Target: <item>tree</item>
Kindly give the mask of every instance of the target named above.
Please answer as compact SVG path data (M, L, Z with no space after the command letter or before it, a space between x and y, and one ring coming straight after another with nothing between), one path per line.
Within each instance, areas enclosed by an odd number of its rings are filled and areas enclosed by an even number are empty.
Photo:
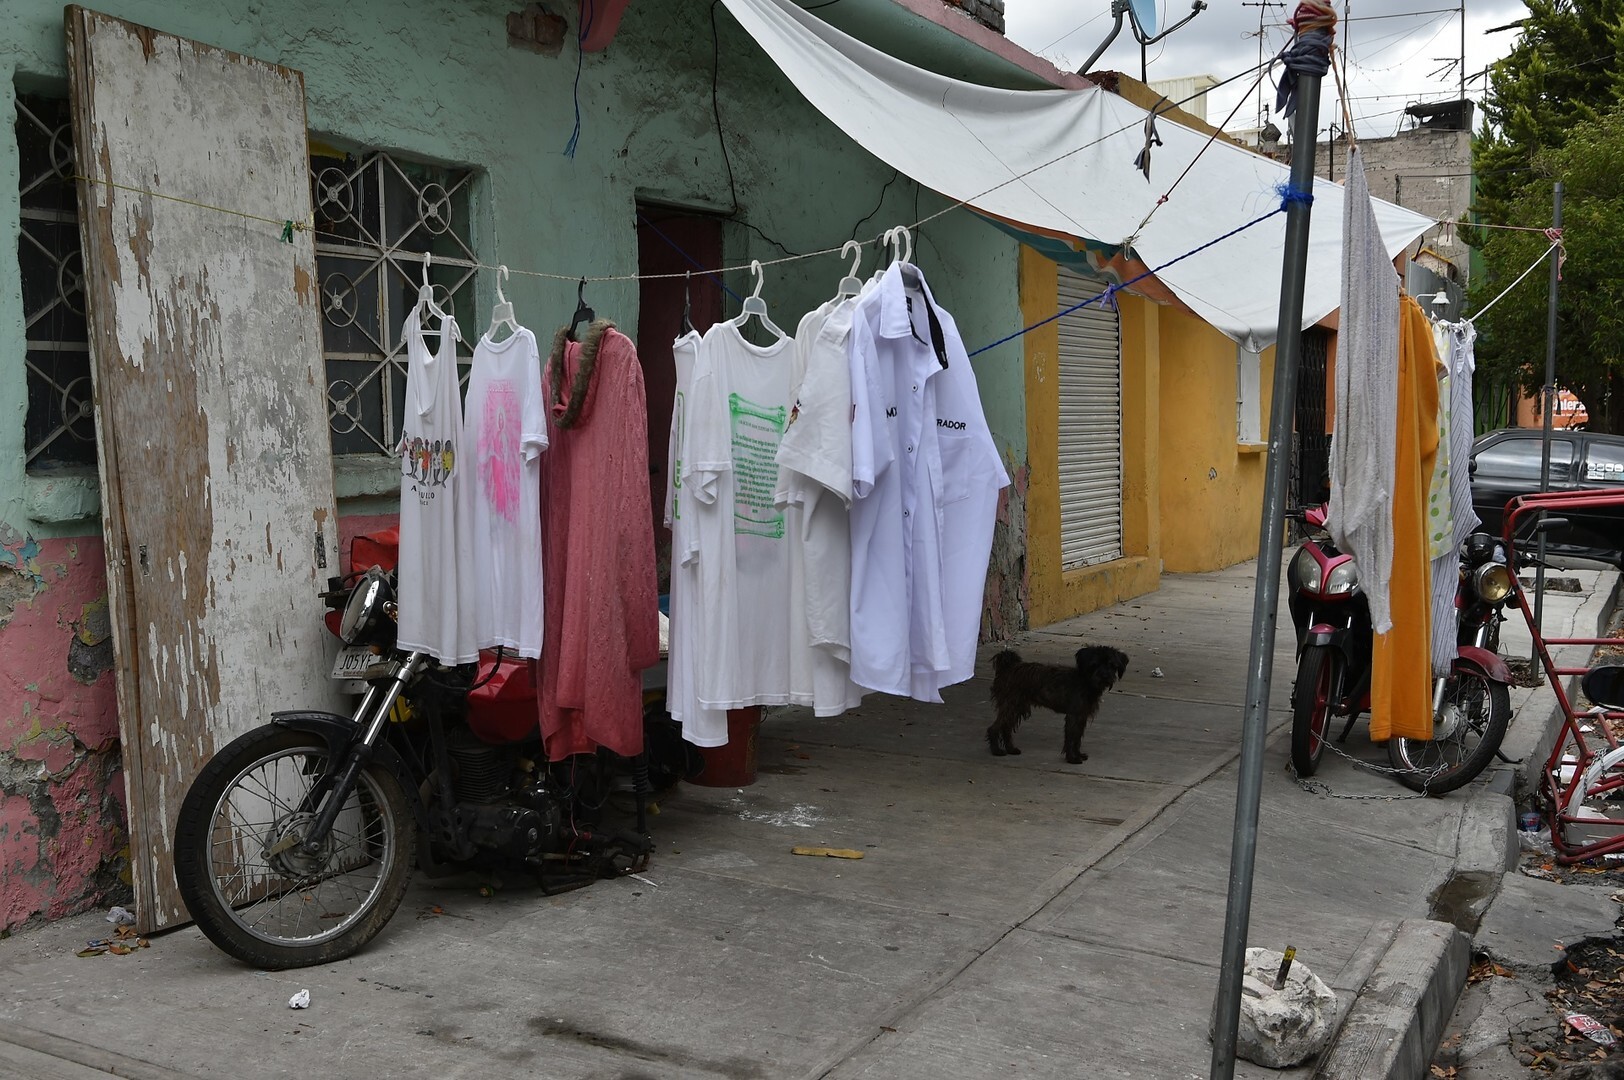
M1567 259L1560 298L1557 365L1558 378L1587 404L1593 429L1624 431L1624 282L1624 76L1624 0L1524 0L1528 11L1517 46L1490 71L1482 129L1474 140L1475 220L1489 223L1528 226L1550 221L1553 183L1560 178L1565 187L1564 232ZM1478 324L1480 381L1537 391L1545 375L1547 274L1535 272ZM1479 310L1535 262L1550 243L1538 234L1469 229L1482 261L1472 281L1469 310Z

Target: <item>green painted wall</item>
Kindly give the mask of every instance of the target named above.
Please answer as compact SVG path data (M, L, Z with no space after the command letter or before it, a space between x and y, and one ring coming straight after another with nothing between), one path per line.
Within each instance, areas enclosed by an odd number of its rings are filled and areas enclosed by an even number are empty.
M862 238L925 216L946 204L913 184L867 154L814 112L722 8L715 12L721 60L716 92L734 178L731 191L712 113L711 6L704 0L633 3L610 50L587 56L579 79L583 133L573 161L560 153L574 123L572 95L577 55L571 41L557 58L507 46L504 16L519 3L475 0L449 7L416 0L343 3L296 0L247 7L201 0L105 0L110 14L300 69L306 76L309 127L316 137L482 170L475 201L477 243L483 260L568 275L630 273L636 268L633 204L640 197L725 212L738 205L740 219L797 252L839 245L863 219ZM1015 244L959 210L926 226L915 253L973 347L1009 332L1018 318ZM84 534L94 526L68 520L94 503L94 483L26 481L21 470L23 386L21 309L13 261L0 255L0 521L41 536ZM51 0L10 0L0 11L0 101L9 109L11 89L65 86L62 7ZM976 365L994 431L1017 459L1025 454L1018 352L1010 346ZM771 268L766 294L781 325L828 296L841 273L834 257ZM574 309L572 286L516 276L509 291L521 318L542 336ZM15 145L0 139L0 250L16 250ZM630 330L637 326L635 284L596 286L595 307ZM742 223L728 231L729 263L781 257L783 252ZM894 33L916 35L919 20L898 11ZM369 483L340 478L340 492L366 491ZM936 66L949 68L963 60L945 51ZM553 9L568 14L574 7L554 0ZM742 292L743 274L728 283Z

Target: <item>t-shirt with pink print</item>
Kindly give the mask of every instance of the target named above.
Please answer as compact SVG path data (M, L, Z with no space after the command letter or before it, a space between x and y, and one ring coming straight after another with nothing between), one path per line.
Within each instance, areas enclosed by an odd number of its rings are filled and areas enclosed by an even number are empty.
M540 454L548 445L539 351L532 331L522 328L499 343L484 335L474 349L464 415L464 445L473 449L473 475L465 479L462 495L470 515L473 546L463 557L475 591L475 625L479 648L501 647L522 657L539 658L543 636L542 546L539 496Z

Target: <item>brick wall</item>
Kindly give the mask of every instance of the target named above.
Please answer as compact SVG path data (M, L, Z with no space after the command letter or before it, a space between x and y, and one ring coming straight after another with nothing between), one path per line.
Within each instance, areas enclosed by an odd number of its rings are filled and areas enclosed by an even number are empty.
M1001 34L1005 32L1005 0L943 0L944 5L961 10L974 19Z

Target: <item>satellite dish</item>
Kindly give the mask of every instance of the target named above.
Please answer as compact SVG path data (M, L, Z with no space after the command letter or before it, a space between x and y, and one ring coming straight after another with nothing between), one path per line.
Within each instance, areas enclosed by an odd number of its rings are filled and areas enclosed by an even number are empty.
M1132 17L1143 35L1148 36L1156 34L1158 17L1156 0L1129 0Z

